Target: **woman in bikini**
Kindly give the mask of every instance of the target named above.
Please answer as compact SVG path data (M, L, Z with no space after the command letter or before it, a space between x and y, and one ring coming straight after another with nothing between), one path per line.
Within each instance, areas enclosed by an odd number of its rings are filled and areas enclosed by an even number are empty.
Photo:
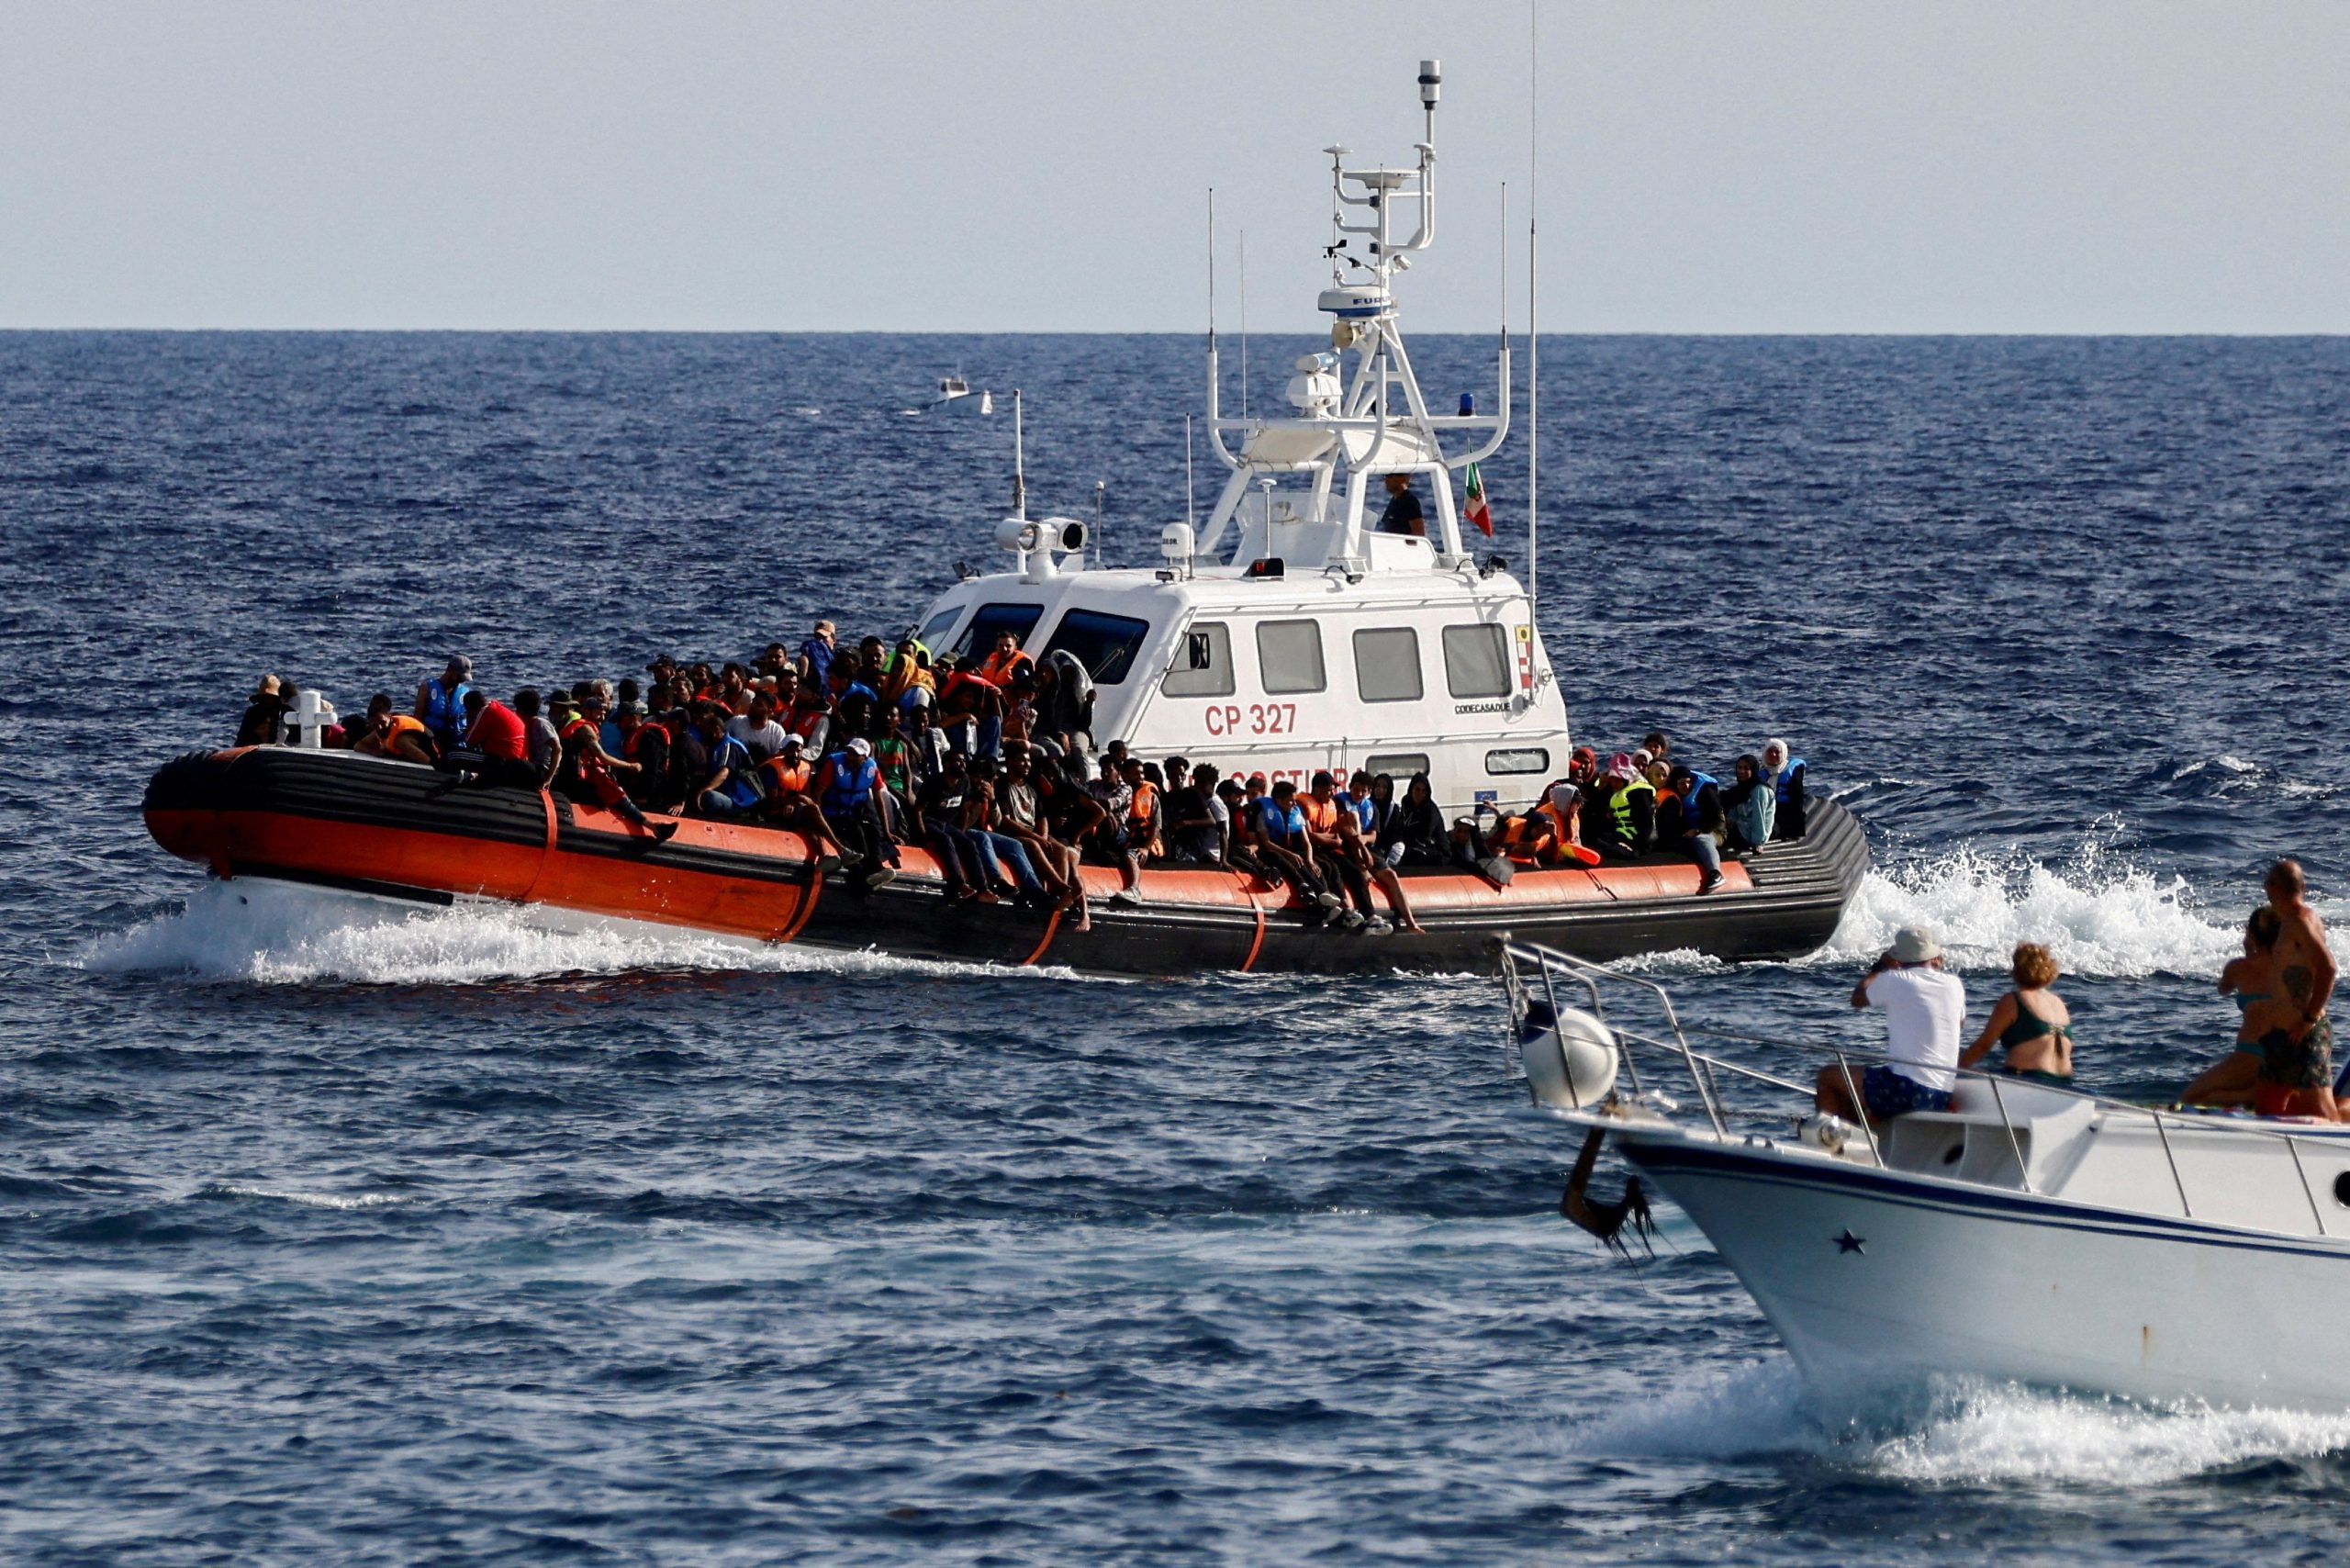
M2227 963L2218 980L2218 989L2222 995L2232 995L2242 1012L2233 1052L2199 1076L2180 1093L2180 1103L2224 1107L2251 1105L2264 1057L2260 1042L2262 1029L2255 1026L2255 1015L2272 1001L2277 986L2274 972L2274 950L2281 929L2276 912L2265 906L2254 911L2244 932L2243 956Z
M2063 998L2049 989L2060 971L2050 949L2039 944L2022 943L2012 951L2011 974L2015 986L1997 1002L1982 1032L1960 1058L1958 1066L1970 1069L1988 1056L1995 1044L2003 1048L2002 1075L2067 1089L2073 1084L2072 1041L2069 1009Z

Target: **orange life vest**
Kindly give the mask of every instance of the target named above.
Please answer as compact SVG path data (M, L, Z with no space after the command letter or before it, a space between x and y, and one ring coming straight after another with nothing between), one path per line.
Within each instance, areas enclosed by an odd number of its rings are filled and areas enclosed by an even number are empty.
M983 660L978 673L980 678L998 687L1008 687L1024 664L1033 668L1034 661L1027 655L1015 648L1008 653L992 653Z

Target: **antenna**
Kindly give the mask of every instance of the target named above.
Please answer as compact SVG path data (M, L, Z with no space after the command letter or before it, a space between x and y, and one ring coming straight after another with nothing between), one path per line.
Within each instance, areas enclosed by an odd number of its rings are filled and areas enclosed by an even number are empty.
M1506 350L1507 331L1507 307L1508 290L1506 274L1506 261L1508 225L1507 202L1507 184L1505 180L1500 186L1500 243L1497 249L1497 268L1502 345Z
M1207 263L1208 329L1208 343L1212 353L1215 347L1215 194L1214 187L1208 187Z
M1013 494L1013 515L1017 518L1025 520L1025 492L1023 412L1023 392L1015 387L1013 391L1015 457Z
M1533 0L1528 0L1529 66L1529 186L1528 246L1529 332L1528 551L1527 585L1530 622L1534 618L1539 578L1539 364L1537 213L1539 209L1539 60L1537 7Z
M1192 416L1187 412L1184 422L1186 452L1187 522L1196 531L1197 521L1193 460L1195 445L1193 438Z
M1241 414L1244 419L1248 416L1249 397L1247 270L1245 228L1239 230L1238 243L1239 297L1241 350L1241 384L1240 392Z

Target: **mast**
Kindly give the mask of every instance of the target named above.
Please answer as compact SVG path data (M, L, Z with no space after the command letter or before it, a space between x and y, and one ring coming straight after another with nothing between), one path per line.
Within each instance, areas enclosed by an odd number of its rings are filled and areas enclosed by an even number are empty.
M1015 458L1013 494L1013 509L1014 517L1024 520L1026 516L1023 415L1023 395L1020 388L1013 389Z
M1530 623L1534 620L1539 583L1539 314L1537 214L1539 210L1539 149L1538 124L1539 100L1539 62L1537 6L1528 0L1529 56L1529 194L1528 239L1529 338L1528 541L1527 586Z

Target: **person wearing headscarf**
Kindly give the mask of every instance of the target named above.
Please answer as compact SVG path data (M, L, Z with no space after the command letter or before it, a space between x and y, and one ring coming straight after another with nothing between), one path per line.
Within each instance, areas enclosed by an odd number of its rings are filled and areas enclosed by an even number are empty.
M1806 763L1794 754L1786 739L1774 737L1765 742L1761 756L1762 778L1771 785L1775 798L1775 810L1772 835L1774 840L1800 840L1804 835L1806 822Z
M1776 816L1776 794L1763 777L1758 757L1748 753L1736 758L1733 781L1720 792L1729 833L1728 849L1733 854L1742 855L1756 850L1771 841Z
M1069 649L1055 649L1047 655L1045 663L1052 677L1048 684L1040 681L1036 733L1052 741L1069 754L1080 756L1091 749L1095 688L1089 670Z

